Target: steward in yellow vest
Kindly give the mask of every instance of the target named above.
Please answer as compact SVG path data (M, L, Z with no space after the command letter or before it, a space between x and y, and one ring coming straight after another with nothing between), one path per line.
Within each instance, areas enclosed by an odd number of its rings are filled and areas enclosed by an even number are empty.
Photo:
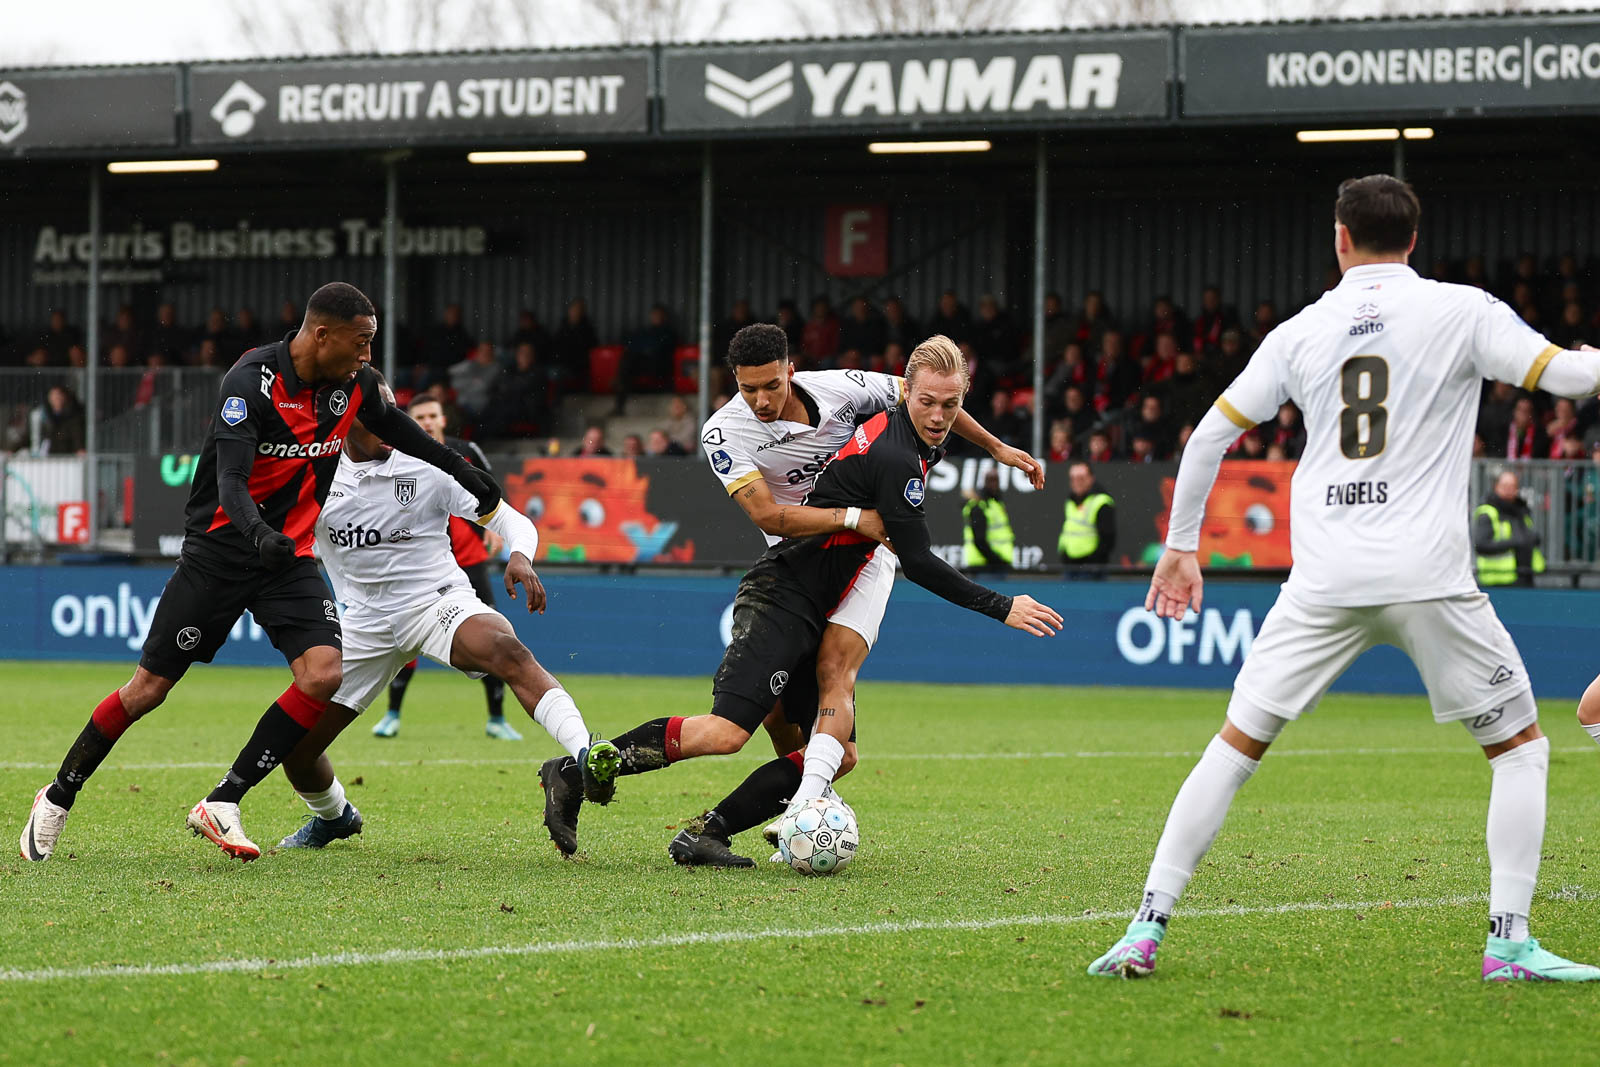
M1481 587L1531 585L1535 574L1545 571L1545 560L1539 548L1539 536L1534 528L1529 507L1519 494L1519 482L1516 474L1508 469L1500 474L1485 501L1474 510L1472 530L1478 581Z
M1014 565L1014 538L1008 514L1000 494L998 473L992 470L985 476L983 492L967 500L963 507L964 531L963 570L1005 572Z
M1058 542L1058 550L1069 577L1076 568L1093 567L1110 563L1116 542L1116 521L1114 500L1097 483L1088 464L1078 460L1069 466L1069 495L1064 508L1064 521Z

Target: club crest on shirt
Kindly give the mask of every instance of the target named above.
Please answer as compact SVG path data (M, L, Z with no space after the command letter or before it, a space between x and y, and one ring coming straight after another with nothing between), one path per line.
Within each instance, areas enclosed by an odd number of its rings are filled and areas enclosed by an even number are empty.
M715 470L720 474L726 474L731 471L732 463L731 458L728 452L719 448L711 454L711 462Z
M329 399L329 410L336 416L340 416L346 411L348 404L348 396L344 390L336 390L331 395Z
M237 396L230 396L225 401L221 410L221 419L230 426L236 426L247 418L247 408L244 400Z
M904 492L904 496L913 507L921 507L925 498L925 485L923 479L914 477L908 480Z
M413 478L396 478L394 484L394 494L401 507L408 506L417 496L417 480Z

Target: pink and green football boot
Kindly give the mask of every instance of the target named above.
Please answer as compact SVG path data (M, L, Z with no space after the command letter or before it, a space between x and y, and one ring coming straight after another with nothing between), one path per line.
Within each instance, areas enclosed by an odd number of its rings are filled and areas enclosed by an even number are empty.
M1123 937L1087 969L1090 976L1133 978L1151 975L1155 968L1157 950L1165 932L1165 926L1155 921L1132 922Z

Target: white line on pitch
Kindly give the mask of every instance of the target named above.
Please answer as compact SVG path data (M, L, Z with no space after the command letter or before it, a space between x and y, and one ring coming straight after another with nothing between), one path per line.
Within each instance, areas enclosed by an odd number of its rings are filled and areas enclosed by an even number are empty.
M976 931L1019 926L1065 926L1130 918L1130 911L1089 912L1075 915L1037 915L968 920L886 922L819 928L778 928L761 930L696 932L645 939L576 940L450 949L394 949L377 952L350 952L285 959L224 959L184 963L116 965L30 970L0 969L0 982L31 983L65 980L181 976L393 964L466 961L489 958L611 951L634 951L707 944L734 944L773 940L901 934L922 931ZM1181 911L1179 919L1250 916L1304 912L1340 912L1453 907L1486 902L1484 893L1411 900L1347 902L1313 901L1257 906L1238 905Z
M864 761L948 761L1197 758L1202 750L1116 751L1064 751L973 753L875 753L868 750L862 757ZM353 771L371 767L396 768L444 766L539 766L545 758L460 758L397 760L369 760L343 751L340 759ZM1476 754L1471 744L1443 747L1388 747L1297 749L1274 750L1274 757L1311 757ZM217 761L109 764L100 769L107 771L153 771L199 769L215 769L223 765ZM54 762L0 761L0 770L56 770L60 764ZM1576 754L1600 751L1588 745L1552 749L1553 754ZM745 758L744 754L698 757L697 760L734 760Z

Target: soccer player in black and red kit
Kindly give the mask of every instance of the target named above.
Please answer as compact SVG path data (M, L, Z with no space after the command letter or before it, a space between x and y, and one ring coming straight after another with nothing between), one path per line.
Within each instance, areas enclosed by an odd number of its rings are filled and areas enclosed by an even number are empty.
M675 862L688 865L753 866L752 860L731 853L731 836L781 814L786 799L820 795L837 774L854 730L853 674L818 693L813 661L829 617L875 552L888 550L863 535L849 531L785 540L771 547L742 579L734 602L733 637L713 682L713 707L709 716L661 718L648 722L612 739L622 754L621 774L641 773L713 751L703 745L709 719L733 722L746 738L783 698L786 714L810 739L805 749L763 764L723 802L675 836L668 849ZM867 420L827 464L805 502L807 506L877 510L906 577L949 601L1036 636L1052 636L1063 624L1059 613L1027 596L1009 597L974 583L933 553L923 507L928 468L939 461L969 383L965 360L952 342L939 335L918 346L908 361L904 402Z
M229 854L248 861L260 854L238 823L238 803L314 726L341 682L341 639L337 610L312 558L313 531L351 423L356 419L398 449L445 470L475 496L485 514L499 503L495 480L428 436L414 421L383 398L369 365L377 321L371 300L350 284L334 282L313 293L298 331L244 354L222 379L218 410L202 451L188 503L181 559L163 592L132 679L102 700L67 754L54 781L39 790L19 844L23 859L44 860L52 854L76 795L130 724L161 704L192 663L210 662L243 612L248 608L292 668L294 682L271 704L223 781L188 814L188 825Z

